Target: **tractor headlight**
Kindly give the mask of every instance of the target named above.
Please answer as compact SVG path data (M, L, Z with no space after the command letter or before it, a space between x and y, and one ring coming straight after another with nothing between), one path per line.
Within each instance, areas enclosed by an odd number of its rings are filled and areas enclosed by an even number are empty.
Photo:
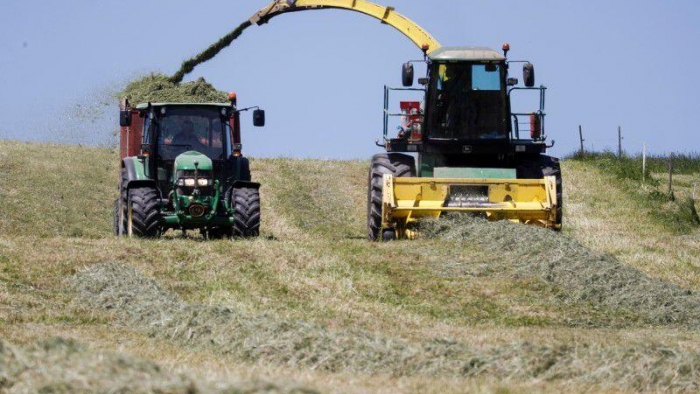
M183 187L195 187L195 185L202 187L212 186L213 184L213 180L204 178L199 178L196 183L194 178L180 178L177 183L178 186Z

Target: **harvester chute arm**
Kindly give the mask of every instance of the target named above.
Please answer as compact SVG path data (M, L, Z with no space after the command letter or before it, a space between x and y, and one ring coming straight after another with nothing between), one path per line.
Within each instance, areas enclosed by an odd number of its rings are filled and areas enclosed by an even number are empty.
M343 9L362 13L374 17L383 23L391 26L400 31L427 54L442 47L436 39L413 21L397 12L393 7L386 7L363 0L276 0L250 18L250 23L261 25L267 23L271 18L285 13L312 10L333 9Z

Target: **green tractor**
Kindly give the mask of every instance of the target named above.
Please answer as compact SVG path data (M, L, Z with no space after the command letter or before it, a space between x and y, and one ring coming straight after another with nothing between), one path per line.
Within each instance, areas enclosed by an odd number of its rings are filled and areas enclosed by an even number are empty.
M114 213L114 231L116 235L149 238L161 237L168 229L181 230L184 236L188 230L198 230L207 239L242 237L258 237L260 225L260 208L259 183L252 182L249 161L242 154L240 119L241 112L253 109L254 126L261 127L265 125L265 112L256 107L237 109L235 94L230 94L230 103L191 104L183 103L146 103L132 108L126 99L120 103L120 140L121 174L119 185L120 197L116 199Z

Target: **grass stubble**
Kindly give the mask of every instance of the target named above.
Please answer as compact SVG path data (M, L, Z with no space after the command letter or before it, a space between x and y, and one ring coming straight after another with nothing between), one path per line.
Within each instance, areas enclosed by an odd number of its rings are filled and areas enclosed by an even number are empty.
M375 383L375 388L412 381L411 389L439 386L443 389L483 381L500 382L485 389L535 387L539 391L564 387L570 391L600 390L621 391L696 391L698 378L697 327L697 286L639 270L628 256L623 264L614 257L582 246L578 239L589 230L582 225L579 190L572 188L571 222L564 235L530 227L461 219L424 223L422 241L376 245L362 240L362 211L365 164L322 161L254 160L253 168L264 185L267 238L252 242L201 243L194 239L126 242L109 238L109 198L115 187L109 180L89 183L61 175L75 172L75 167L95 170L94 162L114 155L106 150L91 155L92 148L43 146L38 150L31 144L3 143L1 176L11 187L0 191L8 205L0 211L7 220L0 223L0 277L3 332L12 337L20 354L35 352L42 334L23 336L19 332L58 332L69 337L76 336L94 347L103 330L116 330L154 342L146 353L126 346L127 352L161 360L161 346L172 346L219 362L263 368L272 366L310 385L343 392L335 385L353 375ZM49 339L84 349L72 355L90 360L95 353L131 358L111 351L122 346L109 338L94 350L67 340ZM651 219L637 221L671 240L691 240L698 235L666 233ZM7 376L13 387L38 387L23 374ZM57 200L76 209L51 216L48 202ZM588 167L567 173L571 179L594 174ZM120 374L138 372L119 372L104 386L119 387ZM71 180L71 192L55 187L63 179ZM612 208L604 206L585 215L599 216ZM168 370L179 356L163 357ZM6 208L23 204L30 209L22 212ZM50 180L37 175L52 167ZM529 308L546 317L532 320ZM101 217L105 223L96 227L91 217ZM113 172L108 165L98 168L106 174ZM294 185L282 181L293 174ZM693 269L684 268L685 276L692 277ZM314 206L320 207L311 218L308 213ZM90 376L76 375L93 385ZM35 215L28 227L27 212ZM67 166L51 166L58 159Z

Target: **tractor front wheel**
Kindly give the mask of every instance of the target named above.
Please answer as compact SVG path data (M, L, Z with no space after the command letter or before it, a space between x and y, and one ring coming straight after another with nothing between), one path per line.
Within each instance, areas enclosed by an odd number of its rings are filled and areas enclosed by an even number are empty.
M157 189L149 187L140 187L127 190L128 200L126 212L127 235L145 238L154 238L161 235L161 231L160 215Z
M238 237L247 238L259 236L260 221L261 217L260 210L260 199L259 190L252 188L234 188L231 194L231 206L235 209L234 216L233 237Z

